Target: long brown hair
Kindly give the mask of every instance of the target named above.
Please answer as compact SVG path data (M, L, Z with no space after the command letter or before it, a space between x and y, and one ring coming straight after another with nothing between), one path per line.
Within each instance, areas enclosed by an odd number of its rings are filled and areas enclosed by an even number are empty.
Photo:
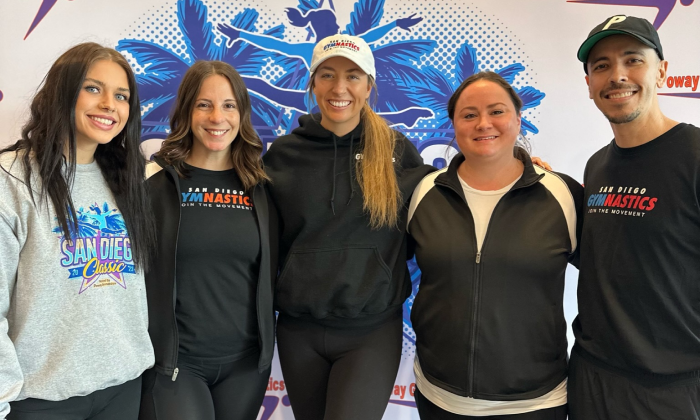
M139 268L147 269L150 252L155 243L155 229L152 214L143 211L148 205L144 174L145 160L139 151L139 144L141 127L140 104L134 73L125 58L113 49L89 42L76 45L61 55L51 67L31 102L29 119L23 127L20 140L0 152L16 151L24 169L25 177L23 181L27 186L32 199L35 199L31 182L33 170L32 161L36 162L36 171L41 181L39 192L40 201L47 197L51 200L64 237L69 242L77 236L77 217L70 193L76 167L76 140L75 107L87 73L93 64L102 60L112 61L124 69L128 81L129 95L129 115L123 130L108 143L97 145L94 157L113 195L127 227L133 249L134 262ZM65 174L61 171L65 165Z
M397 135L389 126L386 120L373 111L369 103L365 102L360 114L362 127L360 147L363 158L356 161L356 175L363 194L363 208L370 216L370 228L375 229L397 226L402 197L395 171L395 159L398 163L400 152L397 148ZM310 77L307 89L311 104L314 103L312 94L314 87L315 71ZM373 89L375 102L377 93L377 87L372 75L367 75L369 84Z
M214 75L220 75L226 78L230 83L238 109L240 117L239 130L231 146L231 155L233 166L247 191L257 184L270 179L263 170L261 156L263 145L253 127L251 120L251 104L247 89L242 79L236 70L227 63L219 61L196 61L185 74L179 88L170 118L171 131L160 149L155 155L174 167L181 176L185 176L184 161L189 156L194 141L191 130L192 115L201 86L205 79Z

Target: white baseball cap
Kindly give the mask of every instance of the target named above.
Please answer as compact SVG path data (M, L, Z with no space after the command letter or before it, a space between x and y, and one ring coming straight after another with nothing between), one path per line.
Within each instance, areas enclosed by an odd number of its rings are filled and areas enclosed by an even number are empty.
M368 44L360 37L343 34L338 34L327 37L318 42L314 49L310 69L311 74L318 68L318 66L326 60L333 57L343 57L349 59L357 65L367 74L376 79L376 73L374 57Z

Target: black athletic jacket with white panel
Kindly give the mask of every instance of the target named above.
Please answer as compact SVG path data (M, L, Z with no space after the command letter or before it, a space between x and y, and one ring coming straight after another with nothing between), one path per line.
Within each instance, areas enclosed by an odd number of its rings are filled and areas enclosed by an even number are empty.
M456 395L480 399L503 401L535 398L549 392L566 377L568 356L563 300L567 262L577 265L576 250L581 224L583 187L570 177L533 166L529 155L519 148L516 155L524 164L524 174L499 201L492 214L481 251L477 251L474 222L456 171L465 158L459 153L447 168L426 176L415 190L409 210L408 229L414 244L417 262L422 272L421 284L412 311L412 321L417 337L417 354L423 374L431 383Z

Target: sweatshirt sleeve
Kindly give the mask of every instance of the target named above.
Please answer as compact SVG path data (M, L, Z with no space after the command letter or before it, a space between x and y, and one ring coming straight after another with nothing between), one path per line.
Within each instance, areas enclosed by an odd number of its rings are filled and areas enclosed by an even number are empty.
M16 280L19 261L20 249L19 241L11 223L10 212L4 204L0 201L0 262L0 319L0 420L4 420L10 411L9 402L14 401L19 394L23 384L23 377L13 342L10 339L8 334L9 326L7 318L10 306L10 302Z

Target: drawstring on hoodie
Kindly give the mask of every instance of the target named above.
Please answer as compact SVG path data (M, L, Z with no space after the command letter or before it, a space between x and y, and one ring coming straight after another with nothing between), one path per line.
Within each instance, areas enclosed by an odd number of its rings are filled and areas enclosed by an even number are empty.
M351 134L350 140L349 157L349 184L351 192L350 197L346 203L347 207L354 196L355 191L352 173L353 175L354 149L354 134ZM330 203L333 215L335 216L335 209L334 205L336 190L336 183L337 145L337 136L332 133L334 149L333 170L332 192L330 200Z
M351 193L346 205L347 206L353 198L355 191L353 180L353 169L354 157L353 155L354 151L353 144L354 138L354 134L351 134L350 140L349 159L349 178L348 176L350 187Z
M332 134L333 139L334 151L333 170L332 193L330 201L332 212L335 217L334 201L335 199L336 187L336 172L337 150L337 138L335 134Z

